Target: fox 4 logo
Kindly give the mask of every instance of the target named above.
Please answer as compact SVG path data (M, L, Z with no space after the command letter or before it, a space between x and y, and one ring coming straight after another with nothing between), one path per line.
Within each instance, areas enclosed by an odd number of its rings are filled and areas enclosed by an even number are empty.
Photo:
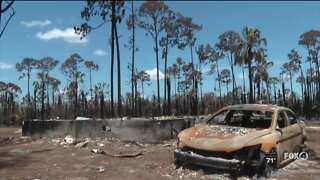
M284 157L285 161L287 159L298 160L296 159L303 160L307 160L309 156L307 152L298 152L292 153L284 152Z

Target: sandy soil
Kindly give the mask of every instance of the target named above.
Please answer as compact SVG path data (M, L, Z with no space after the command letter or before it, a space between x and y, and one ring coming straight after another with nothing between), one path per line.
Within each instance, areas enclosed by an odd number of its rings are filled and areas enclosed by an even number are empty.
M76 140L70 139L70 144L62 138L56 139L32 139L28 137L21 137L21 128L14 128L0 127L0 179L73 179L77 180L92 179L175 179L248 179L247 175L236 175L223 172L216 172L207 168L191 166L175 167L173 160L173 152L176 147L176 140L168 141L159 144L148 144L121 142L115 139L87 139L85 147L79 147L84 140ZM294 179L298 180L307 179L320 179L320 123L308 123L308 135L309 139L306 143L308 150L310 156L308 160L297 160L283 168L275 171L268 177L261 179ZM93 149L98 151L99 153L92 152ZM253 179L259 178L254 175Z

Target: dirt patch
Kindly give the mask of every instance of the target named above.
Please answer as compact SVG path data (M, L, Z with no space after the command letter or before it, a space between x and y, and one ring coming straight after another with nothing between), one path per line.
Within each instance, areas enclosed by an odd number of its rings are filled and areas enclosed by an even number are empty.
M32 139L28 137L21 137L21 131L17 128L6 128L2 127L0 133L0 179L117 179L217 179L245 179L250 178L246 175L240 175L218 171L208 168L185 165L187 166L178 167L174 164L173 153L176 146L176 140L168 141L158 144L143 144L139 142L122 142L116 139L78 139L67 141L63 138L51 139L47 138L39 139ZM308 133L307 150L310 155L309 160L296 160L285 167L275 171L267 178L278 179L320 179L320 146L318 124L313 123L311 128L307 128ZM96 149L106 153L94 153L91 149ZM79 144L85 141L88 141L87 145ZM259 178L254 175L253 179Z

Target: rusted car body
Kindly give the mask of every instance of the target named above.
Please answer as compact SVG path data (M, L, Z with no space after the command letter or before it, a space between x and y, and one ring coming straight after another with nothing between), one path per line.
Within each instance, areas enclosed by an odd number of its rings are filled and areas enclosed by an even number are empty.
M306 138L305 122L298 121L293 111L287 108L275 105L255 104L243 104L230 106L223 108L202 122L194 126L183 131L178 134L178 146L174 153L176 162L184 162L201 165L209 166L220 169L233 170L240 170L244 168L252 168L259 173L264 173L266 169L279 168L289 163L292 159L285 159L283 155L287 153L299 152Z

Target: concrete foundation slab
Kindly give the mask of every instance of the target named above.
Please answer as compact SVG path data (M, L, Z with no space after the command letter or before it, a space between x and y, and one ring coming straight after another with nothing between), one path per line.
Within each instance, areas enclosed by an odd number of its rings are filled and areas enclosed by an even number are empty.
M135 118L126 120L116 119L110 119L88 120L40 120L24 121L22 124L22 136L30 136L35 138L46 137L54 138L59 137L63 137L67 135L70 135L76 138L96 137L107 138L118 138L124 141L136 141L154 143L170 139L175 138L179 132L186 128L193 126L195 123L195 118L184 118L148 119Z

